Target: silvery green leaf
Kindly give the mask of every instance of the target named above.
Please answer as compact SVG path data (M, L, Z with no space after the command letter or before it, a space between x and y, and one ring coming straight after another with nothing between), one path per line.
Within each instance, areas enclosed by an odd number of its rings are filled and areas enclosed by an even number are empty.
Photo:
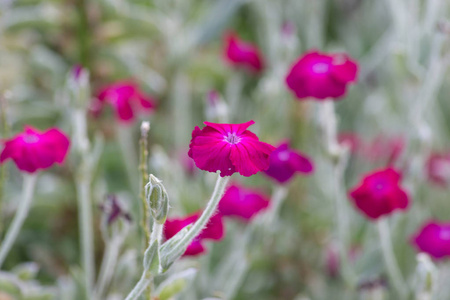
M177 248L178 243L188 232L193 225L188 225L181 230L174 236L163 244L160 249L161 262L161 266L163 271L164 272L185 252L186 248Z

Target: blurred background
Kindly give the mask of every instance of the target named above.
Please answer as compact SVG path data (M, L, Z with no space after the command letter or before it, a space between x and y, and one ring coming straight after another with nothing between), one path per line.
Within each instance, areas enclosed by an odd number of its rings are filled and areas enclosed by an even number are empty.
M426 166L430 154L450 152L450 78L447 73L450 60L450 2L443 0L391 0L379 1L357 0L199 0L0 0L0 79L1 139L20 133L26 123L42 130L56 126L73 136L77 124L70 121L74 112L82 108L87 116L88 136L93 145L99 144L99 160L92 172L92 197L94 213L95 257L99 269L105 246L100 227L102 212L99 207L110 193L116 195L132 217L106 299L123 299L141 274L138 176L140 121L150 121L149 146L149 171L163 181L170 198L170 216L184 216L203 208L214 187L214 175L195 168L187 155L192 130L206 121L220 121L220 117L234 124L253 120L257 123L250 129L264 141L274 145L289 139L291 146L310 157L315 165L315 172L308 176L298 176L286 186L287 195L274 222L269 225L255 221L248 239L249 225L234 219L226 221L227 233L223 241L208 244L208 253L198 257L180 259L169 272L176 273L193 267L198 270L192 282L173 299L298 299L397 299L388 284L375 227L355 210L345 194L365 173L391 164L404 172L403 183L411 196L412 204L409 210L391 217L393 245L403 274L413 290L421 288L416 252L410 242L410 237L426 219L449 220L448 186L430 181ZM31 212L3 268L16 277L0 276L0 299L82 299L78 291L80 283L78 220L75 179L81 156L72 150L65 164L40 174ZM358 81L336 105L340 141L349 147L349 155L339 193L348 207L350 262L357 279L357 288L350 288L341 275L336 247L333 165L324 145L318 117L318 109L315 101L297 101L285 85L285 77L291 65L301 54L312 49L328 52L346 52L359 63ZM108 108L100 116L92 113L94 100L100 88L125 78L136 82L144 93L155 99L157 107L150 115L141 113L132 123L122 124ZM224 34L230 30L259 48L265 61L265 69L257 74L236 69L224 60ZM16 209L21 194L22 176L11 162L1 166L1 229L2 236ZM70 82L76 64L89 71L90 95L77 103L70 95ZM440 273L433 299L450 299L450 265L445 260L436 263ZM235 174L232 180L259 189L269 196L277 189L277 185L261 173L248 178ZM212 106L210 97L217 97L225 106L225 113ZM16 279L29 288L16 288ZM72 138L72 148L78 141Z

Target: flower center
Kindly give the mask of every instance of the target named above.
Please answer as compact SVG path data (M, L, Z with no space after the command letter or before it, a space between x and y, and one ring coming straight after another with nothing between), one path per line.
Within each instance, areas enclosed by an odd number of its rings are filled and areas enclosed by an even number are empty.
M27 134L23 137L23 141L28 144L30 144L35 143L39 141L39 137L37 135L33 134Z
M240 142L241 138L234 133L228 133L228 136L225 137L225 139L228 143L232 144L236 144Z
M317 63L312 66L312 71L317 74L322 74L328 72L329 68L329 65L325 63Z

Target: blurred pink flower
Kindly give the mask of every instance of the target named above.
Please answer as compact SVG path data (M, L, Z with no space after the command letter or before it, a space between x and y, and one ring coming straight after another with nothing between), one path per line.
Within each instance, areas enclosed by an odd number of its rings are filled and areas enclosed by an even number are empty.
M268 169L264 171L264 173L279 183L286 183L293 177L295 173L301 173L308 174L313 172L313 165L311 160L306 156L300 152L296 150L290 148L288 142L284 142L275 149L270 156L270 164Z
M343 144L348 145L349 149L350 149L350 153L355 154L362 150L363 146L363 144L358 134L353 132L344 132L339 134L338 135L338 141L341 145Z
M119 81L104 87L97 92L97 97L92 104L91 107L95 115L99 115L104 107L105 103L113 107L119 121L124 122L128 122L133 121L137 112L149 112L155 109L156 105L153 98L143 93L135 82L128 80Z
M382 160L387 162L385 163L389 166L393 165L398 159L402 153L404 149L405 145L405 139L401 136L397 136L389 137L381 135L378 135L366 146L364 152L364 156L368 159L372 161L378 161Z
M44 132L41 132L30 126L26 126L24 132L20 133L9 140L3 141L4 147L0 155L0 163L2 163L8 159L12 159L15 163L18 169L31 173L33 173L40 169L46 169L50 167L55 163L62 164L68 152L69 148L70 142L67 136L57 128L52 128Z
M257 213L267 208L269 204L269 197L258 190L254 189L246 188L234 183L228 188L219 203L219 209L220 213L224 216L234 216L239 218L247 222L251 220Z
M450 256L450 222L429 221L424 224L420 230L413 236L411 241L419 251L424 252L428 254L437 259L447 257L445 256Z
M219 214L215 214L210 220L207 226L203 230L193 241L187 248L183 256L193 256L201 254L207 251L206 250L202 243L203 240L221 240L224 235L224 228L222 220L222 216ZM188 225L194 223L200 216L201 212L198 212L181 219L173 218L175 219L168 219L165 223L163 232L165 239L169 239L172 237L182 229Z
M450 153L432 153L427 160L426 169L429 180L437 184L442 186L446 186L450 181Z
M395 170L391 168L376 171L366 175L358 185L350 191L349 195L359 210L371 219L377 219L382 216L387 215L397 209L402 210L406 209L409 203L408 195L400 185L401 175Z
M198 171L199 171L195 164L195 163L188 155L185 149L184 151L180 151L178 154L178 158L181 165L186 174L190 176L195 176Z
M232 32L228 32L225 36L225 59L234 66L249 69L254 72L259 72L263 70L264 65L262 56L258 48L254 45L239 39L236 33Z
M222 124L203 122L207 126L202 129L197 127L193 130L190 145L189 156L194 160L197 167L205 171L214 172L220 170L220 176L230 176L237 171L242 175L248 177L266 169L269 167L269 156L275 148L267 143L260 142L257 136L246 129L254 123L254 120L249 122L238 124Z
M331 54L321 53L317 51L312 51L305 54L296 61L292 66L286 78L287 85L295 94L300 99L311 97L318 99L337 98L344 96L348 84L356 81L357 77L358 67L357 63L350 59L349 55L343 54Z

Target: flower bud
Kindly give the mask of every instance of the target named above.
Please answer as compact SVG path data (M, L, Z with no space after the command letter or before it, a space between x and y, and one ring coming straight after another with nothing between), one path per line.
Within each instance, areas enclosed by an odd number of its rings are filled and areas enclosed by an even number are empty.
M161 181L153 175L151 173L149 177L149 181L145 188L146 194L146 198L150 208L150 213L157 223L162 224L164 223L168 215L169 203L168 195Z

